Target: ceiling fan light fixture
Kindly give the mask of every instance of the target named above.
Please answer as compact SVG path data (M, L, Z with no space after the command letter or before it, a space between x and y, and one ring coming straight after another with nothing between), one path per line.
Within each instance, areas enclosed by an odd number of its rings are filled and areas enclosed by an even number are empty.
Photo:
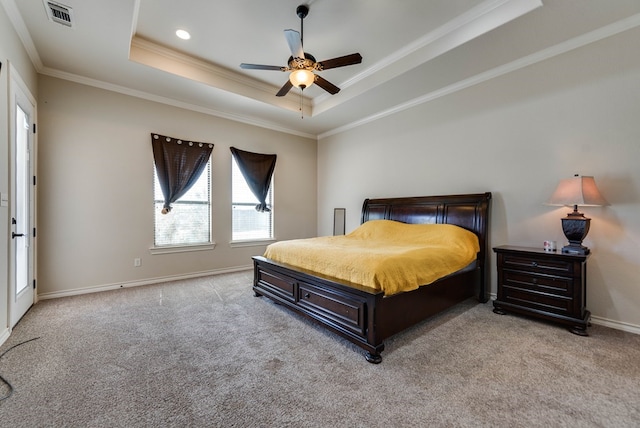
M304 89L307 88L313 84L315 80L315 75L309 70L303 69L299 69L291 72L289 76L289 79L292 85L295 87Z

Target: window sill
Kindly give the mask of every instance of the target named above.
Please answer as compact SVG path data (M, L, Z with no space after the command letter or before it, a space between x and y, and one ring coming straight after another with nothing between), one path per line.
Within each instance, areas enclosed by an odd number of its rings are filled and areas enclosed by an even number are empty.
M213 250L217 244L213 243L209 243L207 244L186 245L172 246L165 246L153 247L149 248L150 253L153 255L161 254L178 253L200 251L204 251Z
M244 247L248 247L263 246L276 242L276 240L274 239L265 239L263 240L258 240L236 241L231 241L230 243L230 247L235 248Z

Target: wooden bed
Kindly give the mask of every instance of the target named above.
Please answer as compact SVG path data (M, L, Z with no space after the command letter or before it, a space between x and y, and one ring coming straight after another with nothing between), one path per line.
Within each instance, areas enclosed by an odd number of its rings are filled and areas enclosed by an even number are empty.
M488 300L487 280L488 270L488 229L491 192L476 194L376 199L366 199L363 204L361 222L377 219L387 219L416 224L435 223L449 223L473 231L479 238L480 250L475 264L469 267L416 290L385 297L383 293L355 284L345 283L319 273L304 270L260 256L253 257L254 265L253 289L256 296L265 296L286 307L320 324L364 349L366 360L372 363L382 362L381 353L384 349L384 340L444 310L473 296L483 303Z

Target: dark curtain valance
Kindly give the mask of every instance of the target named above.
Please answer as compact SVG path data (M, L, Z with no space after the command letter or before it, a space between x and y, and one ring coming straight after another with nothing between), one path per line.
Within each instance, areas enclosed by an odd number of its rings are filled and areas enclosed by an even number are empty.
M243 176L252 192L260 202L255 209L260 212L269 212L270 210L266 203L266 198L268 194L272 177L275 167L277 155L273 154L263 154L248 152L233 147L229 148L236 161Z
M213 144L177 139L152 133L151 138L154 158L158 179L164 198L163 214L167 214L172 209L171 204L176 201L186 193L198 179L206 166L214 146Z

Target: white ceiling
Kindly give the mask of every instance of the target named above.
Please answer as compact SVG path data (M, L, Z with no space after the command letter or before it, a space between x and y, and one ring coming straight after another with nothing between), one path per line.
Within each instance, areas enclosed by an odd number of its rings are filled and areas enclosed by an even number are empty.
M54 0L73 10L73 28L49 21L44 0L1 0L39 73L45 74L308 137L327 135L447 94L640 25L640 1L636 0L361 0L180 0ZM310 11L304 22L304 49L319 61L357 52L364 58L361 64L323 71L322 76L342 89L333 97L315 85L305 89L303 99L296 88L283 98L274 95L287 79L287 73L239 69L242 62L284 66L290 54L283 29L300 30L300 21L295 12L298 4L308 4ZM193 37L186 42L174 36L177 29L187 29ZM304 103L304 119L299 111L301 99Z

